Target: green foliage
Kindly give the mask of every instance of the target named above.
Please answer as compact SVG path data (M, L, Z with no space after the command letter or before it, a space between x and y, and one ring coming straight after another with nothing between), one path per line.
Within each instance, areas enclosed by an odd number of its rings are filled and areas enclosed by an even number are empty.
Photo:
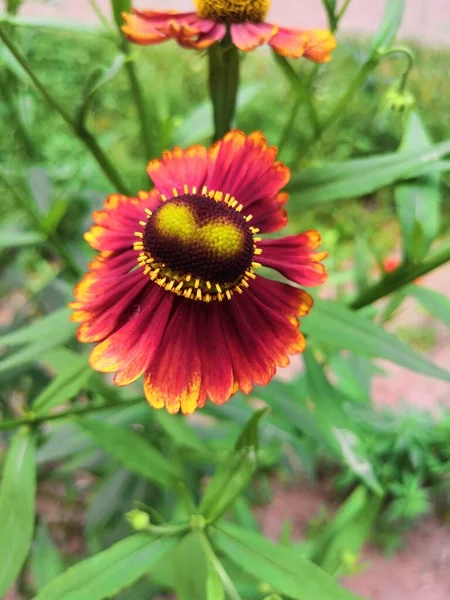
M440 234L446 232L450 141L447 53L417 49L417 67L400 72L392 57L400 51L392 46L405 8L404 0L387 1L383 21L371 44L342 43L332 63L321 68L258 52L242 56L228 39L208 50L208 57L170 45L137 50L121 37L122 12L131 10L130 0L111 0L112 23L102 17L103 29L71 23L39 22L15 16L21 2L11 0L0 26L0 115L2 120L0 185L2 189L0 245L1 296L6 298L6 327L0 334L0 597L16 581L23 597L38 600L146 600L175 593L180 600L304 600L350 600L356 597L338 584L335 577L359 571L359 552L370 538L394 548L405 529L439 505L445 513L450 505L450 418L445 412L438 420L403 409L397 413L379 413L372 405L373 377L382 374L378 358L448 383L449 371L412 347L418 328L385 329L406 301L412 299L435 320L450 327L449 299L415 280L448 261L449 251ZM300 323L308 343L303 370L286 383L276 378L246 399L240 392L224 405L206 404L200 416L189 418L149 409L138 386L113 387L108 378L92 372L86 352L76 340L68 307L74 283L93 254L81 239L93 212L110 191L149 189L145 163L173 146L207 142L235 125L246 131L263 130L272 145L280 142L281 160L290 166L289 234L317 227L323 234L330 280L328 300L316 297L311 314ZM318 476L331 478L341 502L302 542L292 539L292 526L287 520L277 544L261 533L253 505L267 503L279 481L297 481L304 476L313 484ZM35 523L36 495L49 487L64 509L83 497L83 550L68 556L41 513ZM323 1L331 30L336 30L349 2ZM401 236L402 262L393 273L385 273L384 261L397 248ZM406 113L386 112L385 93ZM427 104L431 83L437 94L431 111ZM433 344L435 333L426 330L427 342ZM415 96L415 111L405 99Z

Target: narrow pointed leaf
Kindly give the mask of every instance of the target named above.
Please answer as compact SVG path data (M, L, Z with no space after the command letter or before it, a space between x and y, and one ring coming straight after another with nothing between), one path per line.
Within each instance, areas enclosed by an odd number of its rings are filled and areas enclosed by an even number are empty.
M103 421L85 418L76 420L77 424L86 432L91 439L124 465L128 469L151 481L163 486L172 487L177 485L182 477L170 460L166 458L140 435L131 430Z
M279 593L295 600L315 599L326 600L356 600L357 596L341 588L335 580L316 565L295 553L290 549L273 543L258 533L248 531L233 524L221 521L221 525L213 529L212 538L214 546L222 552L242 569L256 578L259 582L268 584Z
M411 370L450 382L450 373L434 364L376 324L367 319L361 314L350 310L336 302L316 299L314 309L308 317L302 323L302 331L311 336L312 341L321 343L338 348L351 350L362 355L383 358Z
M33 536L35 512L36 465L35 440L29 429L23 428L13 438L5 459L0 488L0 597L3 598L11 585L19 575L30 549Z
M372 43L371 50L373 56L378 50L380 50L389 47L394 41L402 21L405 8L405 0L386 0L385 5L385 11L381 25Z
M37 591L40 591L54 579L63 572L64 568L62 559L57 548L52 539L49 530L45 523L41 521L36 530L36 532L31 559L31 569Z
M174 537L155 539L146 534L138 534L129 537L115 544L106 550L71 567L53 581L36 596L34 600L106 600L132 584L146 573L156 562L162 558L174 547L178 540Z

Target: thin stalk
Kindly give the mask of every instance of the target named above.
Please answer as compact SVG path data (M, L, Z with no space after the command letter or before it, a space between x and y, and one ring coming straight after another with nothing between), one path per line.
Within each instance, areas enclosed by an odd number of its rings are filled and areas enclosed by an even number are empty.
M336 29L340 21L344 15L348 8L350 4L351 0L345 0L342 7L336 16L336 25L332 32Z
M0 172L0 180L9 191L17 203L17 205L21 207L31 221L39 231L45 235L49 243L54 249L57 254L63 259L71 274L76 280L82 275L82 271L79 266L74 260L71 254L63 243L54 232L48 230L45 224L38 213L28 202L25 195L18 193L16 189Z
M207 558L216 571L230 600L242 600L231 579L227 572L218 558L207 536L204 531L198 531L198 534Z
M382 298L389 295L415 280L419 277L423 276L442 265L450 261L450 244L431 255L422 263L416 266L405 265L401 266L393 272L385 275L379 282L368 288L357 297L350 303L350 308L357 310L369 305Z
M150 121L141 86L134 62L128 59L125 64L129 81L132 95L136 108L140 123L140 128L142 144L145 154L145 158L147 161L154 157L154 152L152 142L152 135L150 127ZM129 45L126 41L123 46L123 48L128 57L130 56Z
M299 110L301 105L301 100L297 99L292 106L290 114L288 119L282 131L278 144L278 152L280 156L286 144L293 127Z
M17 428L27 424L31 426L50 421L59 420L63 419L95 412L99 412L114 408L124 408L143 402L141 397L125 402L107 404L99 406L75 407L63 412L38 416L31 414L19 419L8 420L0 421L0 430L8 430Z
M307 83L300 77L298 75L286 58L274 52L273 51L273 56L277 64L289 82L299 101L305 104L309 119L313 128L314 133L314 137L318 137L320 130L320 125L315 107L313 103L311 95L309 91Z
M103 171L106 176L118 191L124 194L132 195L130 191L124 183L115 167L111 162L91 133L86 130L84 126L78 125L70 115L56 100L47 90L45 86L34 73L27 60L6 32L4 27L0 27L0 37L28 75L35 86L43 96L47 102L55 111L59 113L66 123L77 137L83 142L90 151Z
M215 131L213 141L217 141L221 138L231 129L233 120L235 114L239 82L240 60L239 51L231 42L227 37L222 43L211 46L208 52L209 62L209 86L211 99L213 107Z
M115 36L116 36L116 32L114 28L104 15L99 6L96 0L89 0L89 3L92 8L96 14L102 24L104 28Z

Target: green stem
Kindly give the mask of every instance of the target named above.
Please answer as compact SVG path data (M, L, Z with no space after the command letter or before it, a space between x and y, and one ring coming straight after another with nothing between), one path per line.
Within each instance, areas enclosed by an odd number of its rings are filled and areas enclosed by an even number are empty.
M86 145L107 177L117 190L124 194L131 195L131 193L125 185L116 169L93 136L84 127L79 125L73 120L68 112L54 99L40 80L34 73L25 57L17 47L5 30L4 27L0 27L0 37L28 75L35 86L43 96L47 102L55 111L59 113L66 123L72 130L75 135Z
M340 116L348 107L350 102L354 95L361 87L378 64L378 58L371 58L361 66L359 71L351 83L346 92L338 102L328 118L326 120L321 127L320 136L332 125L337 121Z
M216 571L230 600L242 600L231 579L227 572L218 558L212 546L211 545L208 537L204 531L198 531L198 534L207 558Z
M128 59L125 64L130 84L131 91L140 123L140 129L143 148L145 153L145 157L147 161L154 157L154 152L152 142L152 135L150 127L150 121L140 83L133 60L129 59L130 53L129 48L129 44L125 42L123 48L124 51L127 55Z
M299 101L305 104L308 114L309 119L313 128L314 133L314 137L318 137L320 130L320 125L315 107L314 106L311 95L308 88L307 82L303 81L298 75L292 66L285 57L273 52L273 56L277 64L289 82Z
M333 30L333 32L336 30L339 23L342 18L346 12L350 4L351 0L345 0L345 1L340 11L337 13L336 18L336 25Z
M238 50L227 37L221 44L217 43L210 47L208 52L209 60L209 84L210 94L213 106L215 131L213 140L216 141L220 139L231 129L233 120L235 114L239 81L239 76L240 58Z
M29 219L41 233L45 235L49 243L55 251L65 262L73 278L77 279L81 276L83 272L79 266L74 260L67 248L54 232L48 230L40 215L28 202L25 195L18 192L14 186L7 180L0 171L0 180L9 191L17 203L27 215Z
M401 266L393 272L385 275L379 282L368 288L350 303L351 308L357 310L369 305L382 298L396 291L420 277L425 275L440 266L450 261L450 244L430 256L422 263L416 266L405 265Z
M68 418L82 415L94 412L99 412L110 409L117 408L125 408L142 402L142 398L140 397L133 400L124 402L107 404L99 406L75 407L63 412L38 416L31 414L19 419L0 421L0 431L5 430L14 429L23 425L36 425L40 423Z
M282 131L278 144L278 153L280 156L286 144L290 134L293 128L297 115L301 105L301 100L297 99L292 106L290 114L288 119Z

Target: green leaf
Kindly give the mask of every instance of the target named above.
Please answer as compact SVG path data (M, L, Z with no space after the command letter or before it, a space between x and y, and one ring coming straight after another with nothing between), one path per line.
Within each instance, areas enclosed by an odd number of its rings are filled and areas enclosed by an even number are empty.
M165 411L154 411L154 418L161 426L172 440L175 445L187 448L203 454L210 452L203 441L199 439L192 427L189 424L189 420L183 416L172 415Z
M450 300L445 296L435 291L420 285L413 285L408 288L409 295L413 296L423 307L426 310L437 319L450 328Z
M192 531L182 539L171 554L171 561L173 585L178 600L207 600L206 593L206 588L208 565L205 554L199 535L198 531Z
M384 16L380 27L371 45L371 55L374 56L378 50L380 51L390 46L394 41L399 28L401 24L405 8L405 0L386 0Z
M330 29L334 30L336 26L337 22L336 13L337 4L337 0L322 0L322 2L327 13L328 20L330 28Z
M295 553L290 549L276 545L257 533L249 531L227 522L223 522L212 530L212 539L214 546L222 552L242 569L252 575L260 582L269 584L274 590L296 600L314 599L327 600L356 600L356 596L340 587L336 581L316 565Z
M0 232L0 250L12 248L18 248L24 246L40 244L46 240L46 238L43 234L36 232L10 231L12 230L6 231L4 230Z
M361 448L361 441L358 429L345 410L345 406L350 403L348 398L329 383L321 367L315 359L311 351L307 350L305 354L306 371L305 375L308 394L307 404L314 420L316 426L321 432L327 441L331 449L339 455L353 472L361 478L377 495L383 495L383 490L375 474L371 461Z
M440 206L441 202L440 185L440 177L438 173L431 173L397 186L395 192L395 201L403 236L405 253L413 261L421 261L427 253L440 228ZM426 151L433 147L432 143L417 112L410 113L400 151L407 152L419 149Z
M52 200L52 186L47 172L44 168L38 167L31 167L27 172L27 177L29 189L37 207L39 212L46 213L50 207Z
M130 13L132 4L130 0L111 0L111 5L114 19L119 29L121 28L124 23L123 17L122 16L122 12L126 12Z
M198 510L209 522L213 522L225 513L225 512L233 502L247 487L256 469L256 455L254 447L245 447L227 456L218 469L205 491Z
M316 299L314 307L310 314L302 323L302 331L311 336L312 341L323 343L333 347L350 350L358 354L382 358L414 371L450 382L450 373L430 362L425 358L379 326L364 317L361 313L352 311L337 302Z
M210 561L208 564L208 568L206 586L206 600L225 600L225 591L221 580L214 565Z
M38 415L44 414L54 407L64 403L73 398L82 390L86 387L93 374L93 372L89 364L87 355L77 355L75 359L67 364L66 368L62 370L40 394L34 401L32 405L33 412Z
M97 92L105 85L115 78L122 68L128 58L125 54L118 54L114 59L110 67L106 68L97 67L89 76L83 94L81 103L77 111L76 118L79 127L83 127L86 122L92 103Z
M31 569L36 589L40 591L54 579L63 572L64 568L62 559L52 539L48 529L45 523L42 520L37 527L35 537L31 558Z
M116 594L144 575L159 560L174 547L178 539L174 537L155 539L146 534L135 534L115 544L106 550L71 567L54 580L36 596L34 600L104 600Z
M403 180L415 179L431 168L439 167L439 159L450 152L450 140L435 145L428 150L421 149L410 152L398 152L351 160L346 162L319 167L313 167L293 175L287 189L293 194L299 194L297 203L295 195L291 202L291 214L301 214L307 208L328 203L370 194L381 188ZM449 170L449 164L443 163L442 170Z
M77 424L85 431L91 439L124 465L128 469L147 479L165 487L175 487L183 477L168 458L166 458L141 436L131 430L109 423L89 418L76 419Z
M18 346L35 342L36 340L49 337L56 332L64 328L71 329L70 334L67 339L73 336L73 332L75 328L74 324L70 323L71 310L67 308L62 308L33 322L23 327L17 331L0 336L0 346Z
M310 547L309 558L321 566L327 573L336 574L340 570L344 563L345 556L349 554L355 556L370 536L381 506L382 499L373 495L365 488L361 486L354 490L347 500L341 505L331 521Z
M260 421L270 414L271 410L268 406L255 412L251 418L248 421L241 432L234 446L237 451L247 447L253 447L257 452L259 448L259 427Z
M35 512L36 468L35 439L28 429L22 428L13 438L5 459L0 489L0 598L4 596L20 572L29 552L33 536Z

